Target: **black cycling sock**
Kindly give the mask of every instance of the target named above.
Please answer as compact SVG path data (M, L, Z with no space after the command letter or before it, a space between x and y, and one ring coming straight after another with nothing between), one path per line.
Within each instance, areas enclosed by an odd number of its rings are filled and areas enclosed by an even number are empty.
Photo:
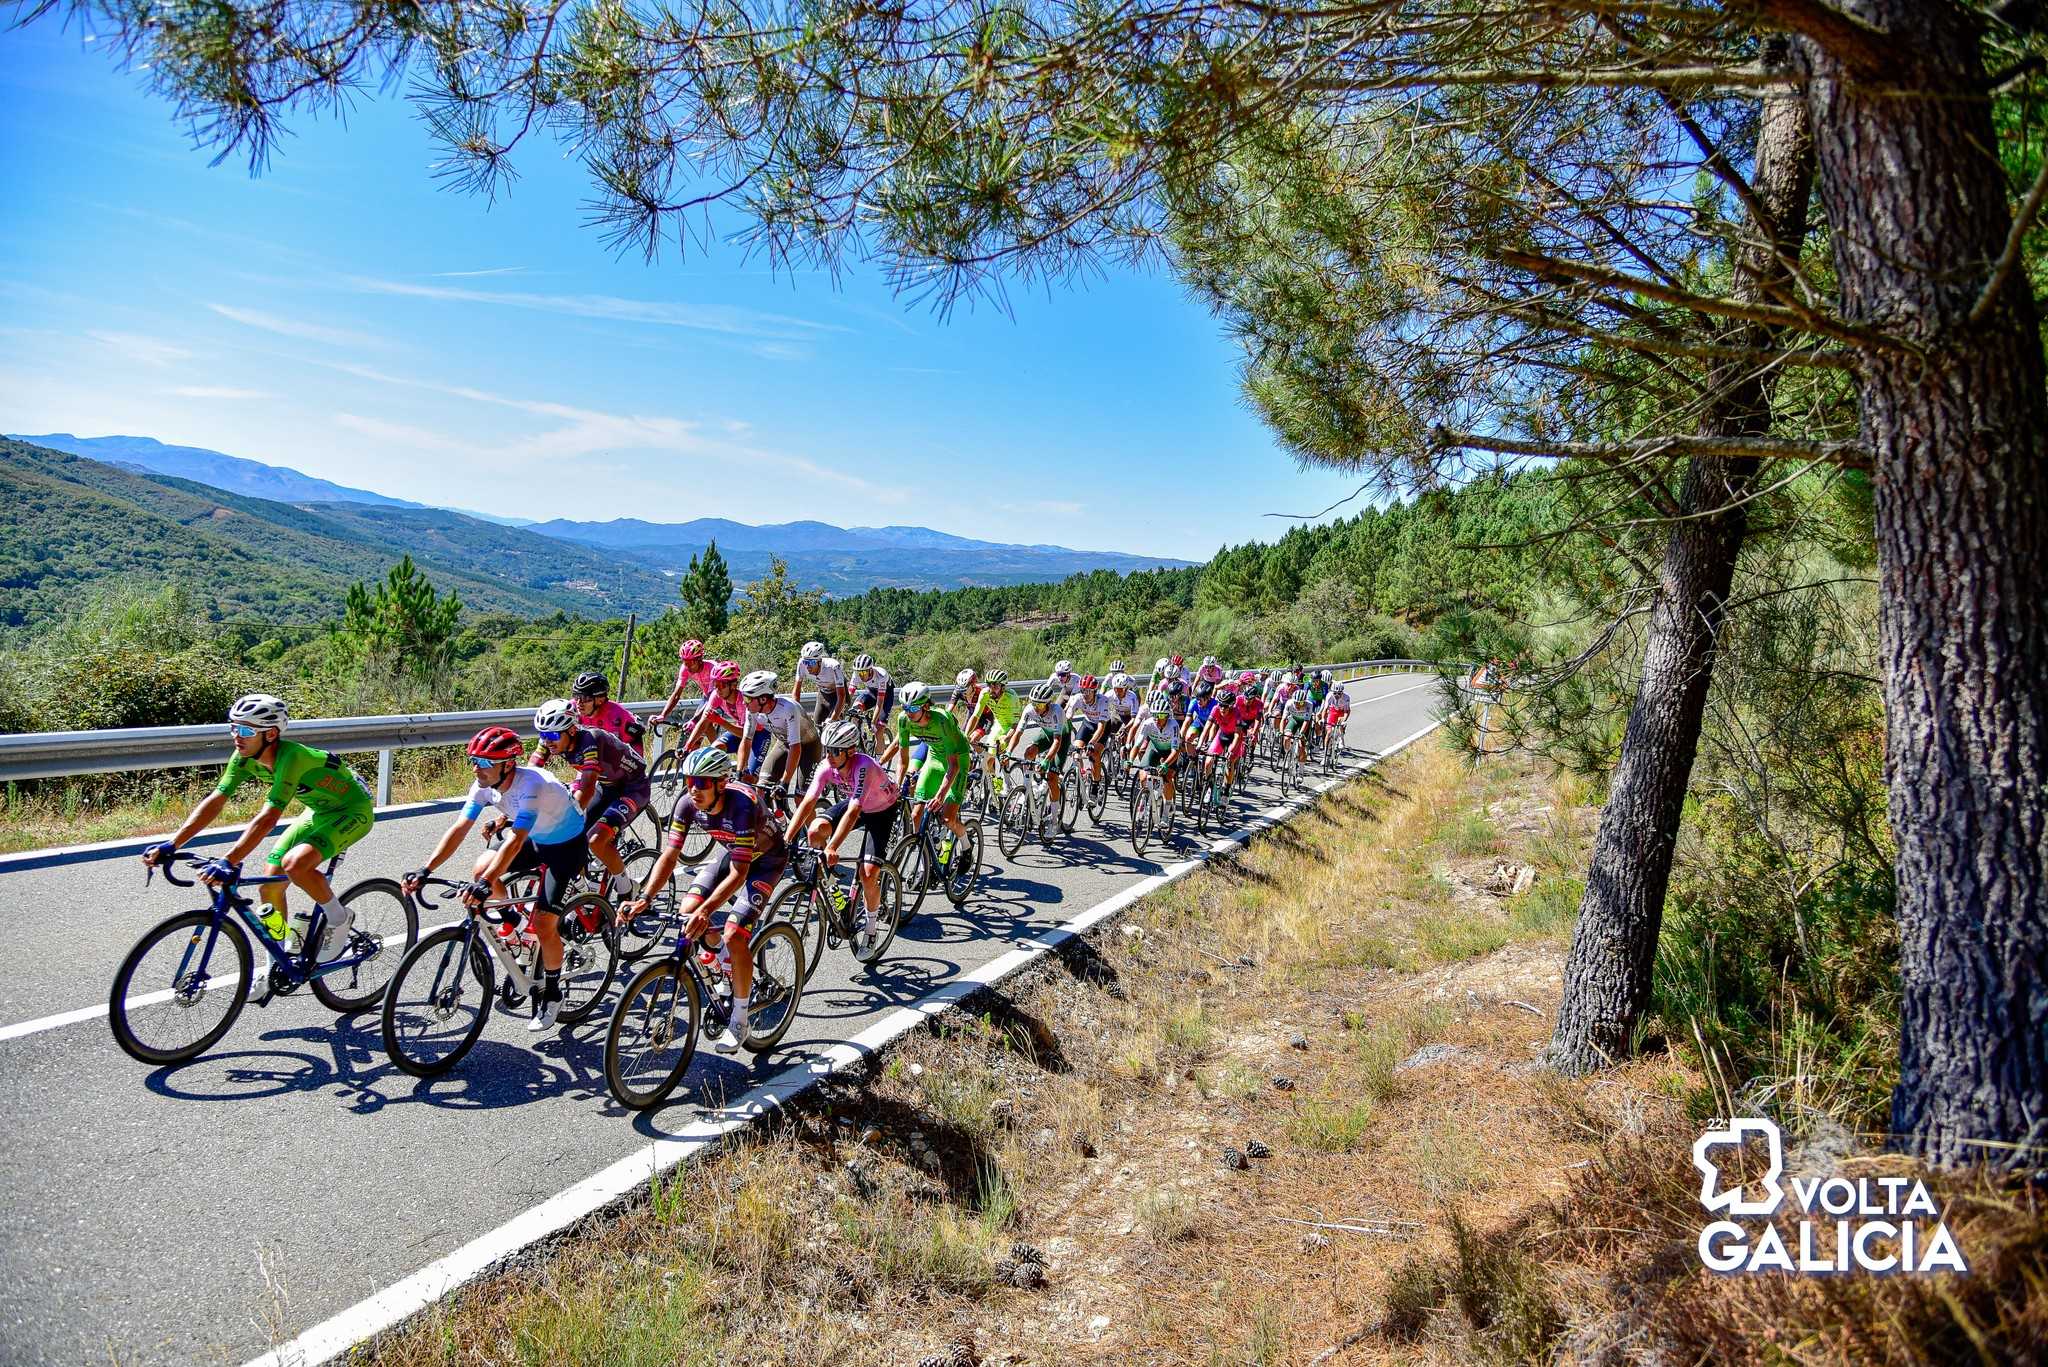
M560 1002L561 998L560 978L561 974L560 969L552 969L543 971L543 988L544 1000Z

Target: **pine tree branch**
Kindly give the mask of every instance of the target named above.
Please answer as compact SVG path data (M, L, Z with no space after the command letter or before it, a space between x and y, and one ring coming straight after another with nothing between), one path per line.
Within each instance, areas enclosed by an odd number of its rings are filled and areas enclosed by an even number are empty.
M2026 235L2032 226L2048 193L2048 159L2043 165L2026 199L2014 218L2003 250L1991 278L1973 307L1968 318L1969 324L1976 325L1989 315L1999 295L2017 271Z
M1713 457L1732 459L1792 459L1866 470L1872 465L1869 452L1858 443L1845 441L1797 441L1758 437L1667 435L1613 443L1562 441L1541 442L1438 428L1432 435L1438 448L1458 448L1559 459L1570 458L1610 463L1629 462L1646 456Z
M1823 0L1754 0L1756 12L1775 26L1799 34L1822 46L1856 76L1867 78L1900 70L1907 63L1890 35Z
M1501 312L1536 327L1559 331L1607 345L1641 353L1713 361L1728 361L1758 365L1789 365L1820 369L1855 370L1860 359L1854 351L1821 351L1808 348L1758 349L1700 343L1690 343L1603 330L1541 307L1529 308L1509 307Z

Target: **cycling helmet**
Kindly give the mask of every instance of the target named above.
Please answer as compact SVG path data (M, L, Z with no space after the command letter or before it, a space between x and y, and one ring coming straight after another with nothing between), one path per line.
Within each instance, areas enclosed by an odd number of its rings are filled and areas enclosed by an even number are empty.
M690 752L679 767L684 778L725 779L731 776L734 767L732 755L717 746L704 746Z
M1154 698L1151 704L1150 711L1156 717L1166 717L1171 715L1172 706L1170 698L1163 694Z
M1108 680L1108 686L1113 690L1127 689L1131 686L1132 680L1128 674L1120 670L1112 673Z
M1298 686L1300 681L1298 676L1291 670L1283 676L1283 684L1291 687Z
M1257 679L1255 672L1247 669L1241 672L1238 677L1238 684L1247 686L1255 683Z
M578 699L607 697L609 693L608 679L603 673L596 671L585 671L576 676L572 684L571 697Z
M1053 669L1053 674L1060 677L1064 677L1073 673L1073 665L1071 660L1062 659L1057 662Z
M990 670L986 678L986 682L992 685L1007 684L1009 677L1008 670L1000 668Z
M679 661L688 663L704 659L704 646L702 640L692 638L684 641L679 645L677 653Z
M1116 674L1124 672L1126 668L1125 662L1120 658L1111 660L1108 671L1112 674Z
M283 699L269 694L255 693L238 697L228 711L228 721L263 729L273 728L282 731L288 726L288 706Z
M1237 693L1235 685L1227 682L1216 687L1215 696L1220 701L1235 702Z
M1197 699L1207 699L1211 697L1213 692L1213 686L1208 680L1200 680L1196 685L1194 692Z
M1094 675L1084 675L1079 682L1079 688L1083 693L1097 691L1100 683Z
M749 673L740 681L740 691L746 698L761 698L771 696L776 690L779 678L773 671L757 670Z
M956 675L956 687L962 689L969 688L976 680L976 672L971 668L963 668Z
M1186 682L1177 678L1168 682L1167 691L1170 696L1177 697L1183 696L1187 690Z
M476 733L468 744L467 752L470 757L502 761L521 757L524 752L524 742L513 730L502 726L490 726Z
M537 731L545 733L562 733L577 728L578 717L572 702L566 699L556 698L543 703L536 711L534 717L534 726Z
M1031 698L1034 703L1047 704L1053 702L1061 696L1061 691L1058 685L1049 680L1040 683L1032 692Z
M713 684L720 684L728 682L735 682L741 677L737 664L730 661L721 661L713 664L710 671L710 678Z
M1218 662L1216 657L1212 655L1204 655L1201 666L1205 668L1216 665Z
M1330 682L1332 678L1331 671L1325 669L1320 671L1318 676L1321 681L1326 683Z
M800 658L805 661L814 661L823 659L826 654L826 646L823 642L814 640L805 643L800 649Z
M905 710L920 708L930 703L930 689L923 681L912 681L903 687L900 694L900 701Z
M858 725L849 719L841 719L828 724L821 733L820 740L822 748L828 751L850 750L859 746L860 732Z
M1157 674L1165 672L1170 667L1171 661L1166 657L1161 657L1156 661L1153 673Z
M852 669L857 674L863 674L873 671L876 662L870 653L862 652L855 657L852 663Z
M1177 667L1184 663L1184 657L1180 654L1176 653L1171 658L1170 664Z

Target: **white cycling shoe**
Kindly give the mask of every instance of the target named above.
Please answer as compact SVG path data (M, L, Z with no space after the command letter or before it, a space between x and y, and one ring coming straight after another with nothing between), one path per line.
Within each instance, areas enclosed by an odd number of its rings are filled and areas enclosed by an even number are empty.
M552 1026L556 1021L560 1007L560 1000L550 1000L543 1002L536 1000L532 1017L527 1028L530 1033L538 1033Z
M712 1037L711 1044L716 1051L723 1054L731 1054L737 1052L742 1046L742 1041L748 1027L746 1023L729 1021L725 1027Z
M318 956L319 963L332 962L342 957L348 948L354 915L350 909L344 907L342 917L338 920L329 921L323 931Z

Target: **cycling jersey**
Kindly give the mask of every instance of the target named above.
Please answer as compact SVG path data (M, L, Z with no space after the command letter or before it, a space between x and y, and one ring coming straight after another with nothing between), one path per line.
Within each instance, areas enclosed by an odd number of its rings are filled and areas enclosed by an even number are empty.
M1218 702L1210 710L1207 723L1214 726L1217 732L1224 735L1234 734L1241 723L1235 703Z
M859 688L874 689L878 695L892 686L892 679L887 670L878 665L874 665L865 673L853 671L850 676L852 685Z
M1247 728L1257 721L1263 713L1263 705L1260 699L1255 695L1248 693L1240 696L1237 705L1237 711L1240 725Z
M808 741L816 739L815 725L809 714L788 698L777 695L770 709L764 713L747 708L745 712L743 750L751 745L757 731L765 731L771 740L779 737L789 749L798 749Z
M730 723L736 730L744 732L746 715L743 696L735 689L729 699L714 688L706 694L705 709L718 718Z
M1049 680L1061 688L1063 695L1067 698L1071 698L1077 694L1079 690L1077 676L1070 672L1065 675L1053 674Z
M1074 696L1066 703L1069 719L1073 721L1106 722L1110 718L1112 709L1108 699L1099 692L1091 698L1085 693Z
M677 689L694 682L707 699L714 695L712 673L719 665L733 663L717 661L705 658L692 665L687 663L680 666L677 675Z
M578 771L572 790L578 805L588 807L599 786L615 788L645 782L647 775L645 763L633 747L610 732L581 727L563 737L559 752L550 748L550 752Z
M516 768L510 780L497 789L474 783L469 791L461 814L464 821L475 821L485 807L494 807L509 818L511 826L537 844L553 845L582 837L585 819L569 789L549 774L530 765Z
M1145 748L1140 763L1155 763L1161 761L1180 746L1179 728L1170 718L1163 722L1158 717L1148 716L1137 727L1137 739Z
M1206 700L1197 699L1187 705L1185 716L1185 730L1198 735L1201 729L1207 722L1216 705L1214 699Z
M1055 738L1066 736L1069 728L1068 718L1060 702L1055 701L1044 704L1029 702L1020 709L1014 730L1022 731L1042 728Z
M808 789L808 797L815 800L828 788L842 791L865 812L872 813L890 809L897 803L900 793L899 786L886 768L864 753L854 752L851 761L843 769L827 763L818 768Z
M981 698L977 701L975 713L970 717L970 729L982 717L988 717L993 722L993 730L999 735L1004 734L1015 726L1020 711L1021 701L1018 693L1005 687L999 695L991 688L984 688Z
M751 862L780 856L785 841L780 823L751 786L737 781L726 782L722 803L716 814L702 811L693 797L684 796L671 813L666 840L668 847L680 852L691 825L701 826L734 864L743 868Z
M644 735L644 725L633 713L617 701L608 699L588 715L579 718L581 726L611 734L638 752Z
M283 811L296 801L314 814L369 813L374 809L373 798L358 776L336 756L292 741L279 739L272 766L238 754L227 765L214 792L228 798L250 779L267 784L266 803Z
M1107 695L1109 701L1121 718L1128 719L1137 715L1140 709L1141 701L1136 690L1126 689L1120 693L1113 691Z
M958 722L949 711L931 707L923 724L914 722L907 711L900 711L895 722L895 742L900 747L908 749L915 740L922 740L928 745L930 756L942 759L969 753L969 743Z
M840 661L830 656L815 660L799 660L796 671L797 677L808 681L821 691L838 691L844 684L844 674Z
M980 701L987 690L977 682L964 689L957 689L947 709L957 718L969 723L979 709Z

